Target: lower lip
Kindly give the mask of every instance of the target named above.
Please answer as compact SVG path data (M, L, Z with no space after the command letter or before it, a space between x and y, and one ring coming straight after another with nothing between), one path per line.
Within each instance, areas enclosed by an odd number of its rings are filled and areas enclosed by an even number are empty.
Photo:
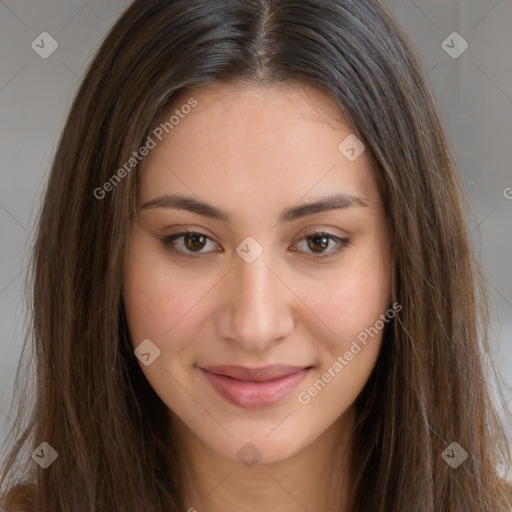
M268 381L257 382L253 381L243 381L222 375L214 374L203 369L201 370L217 392L233 405L245 408L259 408L268 407L276 404L285 398L288 394L292 392L304 378L310 369L308 368L292 374Z

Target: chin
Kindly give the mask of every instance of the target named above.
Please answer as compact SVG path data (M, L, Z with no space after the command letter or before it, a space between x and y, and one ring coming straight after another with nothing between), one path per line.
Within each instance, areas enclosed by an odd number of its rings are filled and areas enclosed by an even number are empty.
M222 440L209 438L203 440L215 453L229 460L240 463L248 467L256 465L266 465L275 464L286 460L294 456L304 448L310 444L307 439L294 439L289 432L284 431L277 435L269 437L259 429L244 429L243 434L239 435L233 434L233 438L230 438Z

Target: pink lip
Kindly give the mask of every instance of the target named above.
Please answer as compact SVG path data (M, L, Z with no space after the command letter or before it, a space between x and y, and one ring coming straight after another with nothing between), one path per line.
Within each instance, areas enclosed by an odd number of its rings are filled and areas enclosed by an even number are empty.
M234 405L245 408L258 408L271 406L279 402L293 390L305 376L311 367L273 365L260 368L248 368L240 366L216 366L200 368L216 391L228 401Z

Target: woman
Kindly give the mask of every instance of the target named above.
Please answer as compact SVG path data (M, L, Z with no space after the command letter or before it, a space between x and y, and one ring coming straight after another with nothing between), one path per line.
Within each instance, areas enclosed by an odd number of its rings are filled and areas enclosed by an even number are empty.
M16 441L2 469L2 506L7 510L44 511L206 511L266 509L284 511L509 511L512 486L498 475L498 463L510 466L510 453L488 389L481 356L488 348L484 294L464 216L465 197L433 96L409 40L379 1L136 1L128 8L104 41L79 90L60 141L41 214L34 256L34 347L37 370L37 395L29 422L12 430Z

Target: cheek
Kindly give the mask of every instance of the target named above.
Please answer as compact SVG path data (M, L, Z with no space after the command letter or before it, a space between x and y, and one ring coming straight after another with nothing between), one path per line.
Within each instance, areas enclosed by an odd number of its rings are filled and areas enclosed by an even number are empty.
M142 369L148 378L158 376L164 368L173 373L181 372L193 364L201 338L197 333L201 331L198 326L197 315L201 314L200 305L193 307L199 302L200 294L180 294L172 289L150 287L135 296L129 292L131 287L127 286L126 311L129 329L134 349L145 339L149 339L160 349L160 355L156 363L149 366L143 366ZM161 377L168 380L164 372ZM150 281L144 281L149 285Z
M390 304L391 275L389 261L385 254L378 251L376 247L368 246L368 250L356 250L343 267L331 273L335 278L322 280L322 285L312 283L302 291L307 303L319 316L330 333L324 340L324 346L331 354L342 353L350 348L351 342L367 329L375 324L381 314L385 314Z
M200 298L199 290L191 290L190 281L176 272L170 272L168 262L163 258L154 258L149 250L139 250L133 246L126 268L123 295L128 326L132 343L133 350L147 338L159 349L159 355L148 366L139 361L140 368L153 389L165 402L170 409L180 411L184 414L182 389L179 383L187 380L186 372L192 363L190 353L194 354L194 347L190 340L195 339L192 325L194 306Z
M197 300L186 281L178 272L170 272L168 261L156 252L148 249L147 245L154 241L138 240L142 237L135 237L126 266L123 296L129 328L134 346L147 338L154 340L159 346L166 337L171 335L173 329L193 306L194 300Z
M314 418L322 418L326 425L332 422L351 406L361 392L369 378L378 358L384 330L395 314L386 317L389 305L389 278L386 272L371 272L369 273L352 273L339 282L328 298L321 294L311 297L318 311L322 311L322 319L332 332L317 344L318 367L310 380L298 390L297 400Z
M314 293L312 298L316 303L318 310L323 312L326 324L336 333L325 338L320 369L298 397L299 401L313 415L325 415L327 410L328 421L332 421L353 403L364 387L376 363L381 345L384 329L394 316L394 311L389 316L391 277L389 253L380 249L382 240L375 238L373 242L354 252L344 271L340 272L327 294Z

